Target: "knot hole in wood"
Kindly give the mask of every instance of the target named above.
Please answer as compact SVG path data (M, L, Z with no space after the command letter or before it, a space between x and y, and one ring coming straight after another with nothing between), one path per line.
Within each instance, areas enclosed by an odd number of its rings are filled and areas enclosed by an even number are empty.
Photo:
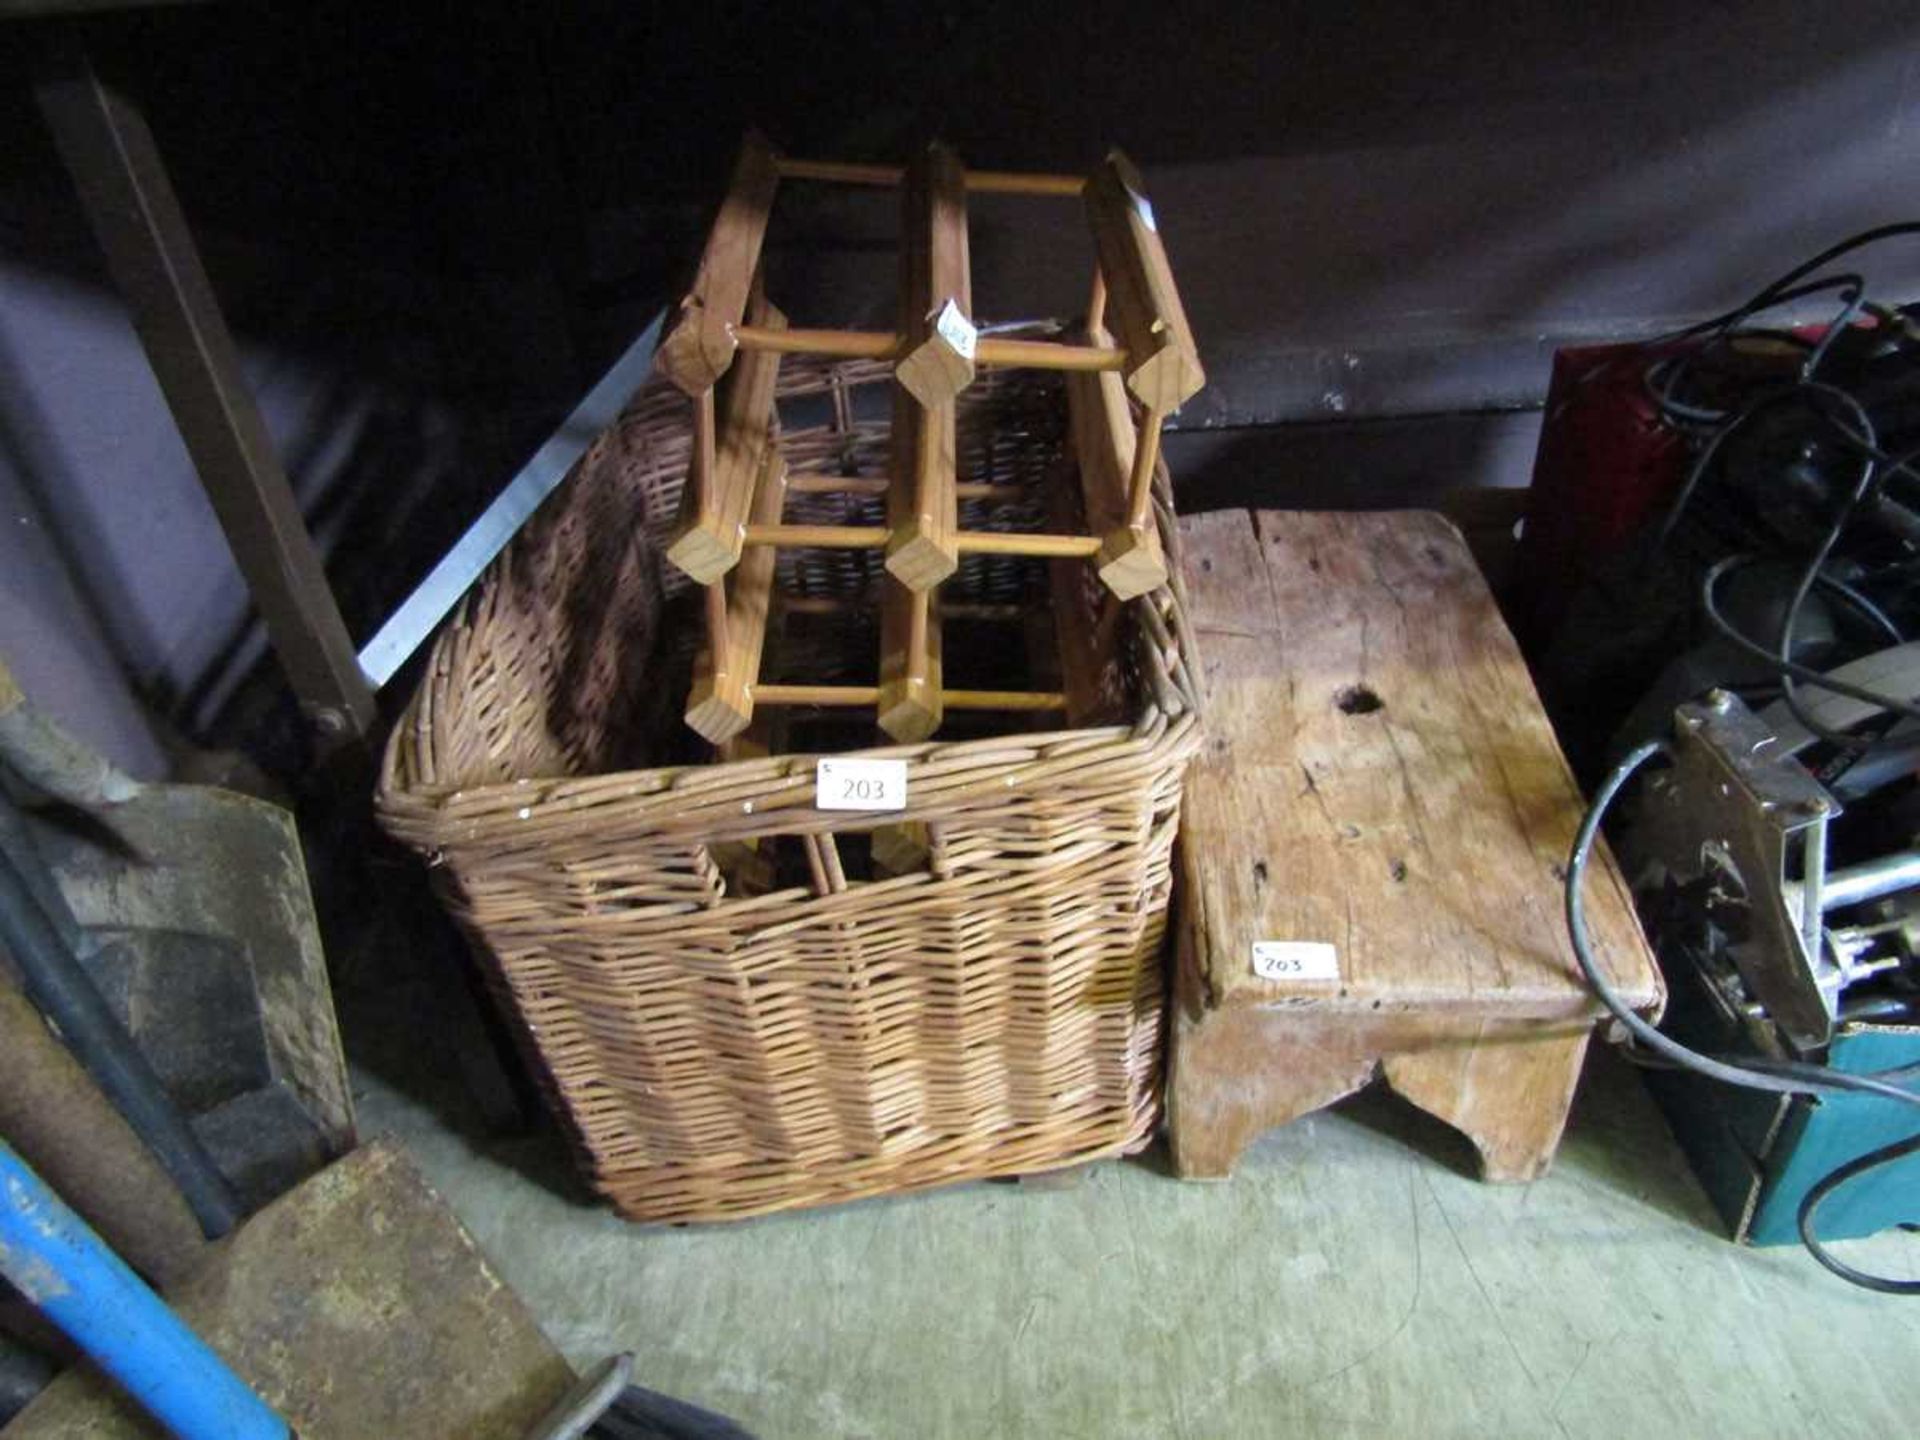
M1384 701L1370 688L1363 684L1356 684L1344 688L1335 695L1335 706L1344 714L1361 715L1374 713L1384 708Z

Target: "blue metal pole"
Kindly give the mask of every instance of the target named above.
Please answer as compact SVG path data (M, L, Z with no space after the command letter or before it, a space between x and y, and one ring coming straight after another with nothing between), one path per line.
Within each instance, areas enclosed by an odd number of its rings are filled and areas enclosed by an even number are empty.
M0 1272L179 1440L290 1440L290 1428L233 1373L5 1143L0 1140Z

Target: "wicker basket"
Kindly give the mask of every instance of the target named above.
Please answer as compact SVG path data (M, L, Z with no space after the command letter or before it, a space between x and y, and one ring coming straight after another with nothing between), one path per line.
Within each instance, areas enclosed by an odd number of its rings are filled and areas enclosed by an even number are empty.
M599 1189L630 1219L711 1221L997 1174L1030 1173L1139 1148L1156 1125L1163 1008L1161 952L1181 783L1199 733L1167 481L1158 477L1155 510L1175 579L1105 618L1115 639L1101 682L1122 723L1060 731L1057 718L949 715L949 739L866 751L909 761L909 810L884 817L814 808L815 758L871 743L872 714L796 713L774 755L720 762L682 726L697 602L661 561L690 447L686 400L656 381L645 387L485 577L435 644L428 673L388 745L377 803L387 828L431 857L449 905L486 954ZM1037 372L992 372L966 393L959 422L963 473L987 476L1019 499L965 515L970 528L1035 527L1071 481L1060 378ZM793 360L781 370L779 444L795 470L886 473L885 365ZM878 553L783 552L779 588L794 609L767 663L872 677L878 643L858 601L878 580ZM1088 564L973 555L941 590L943 606L1033 615L1064 606L1068 624L1098 634L1103 593ZM988 619L949 626L945 665L999 681L1043 648ZM795 521L875 524L870 493L794 494Z

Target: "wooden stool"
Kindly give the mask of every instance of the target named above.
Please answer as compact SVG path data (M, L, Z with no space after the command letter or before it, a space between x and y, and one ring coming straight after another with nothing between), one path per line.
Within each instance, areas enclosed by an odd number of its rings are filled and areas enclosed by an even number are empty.
M1377 1072L1413 1103L1465 1132L1478 1148L1486 1180L1529 1181L1547 1169L1561 1134L1598 1008L1577 973L1562 921L1562 867L1584 807L1518 652L1458 531L1436 513L1341 514L1230 511L1187 517L1182 523L1193 620L1209 683L1208 742L1187 783L1182 833L1180 937L1168 1105L1175 1170L1184 1177L1224 1177L1255 1135L1362 1088ZM1599 958L1635 1007L1657 1013L1664 990L1612 857L1601 853L1589 879L1590 921Z

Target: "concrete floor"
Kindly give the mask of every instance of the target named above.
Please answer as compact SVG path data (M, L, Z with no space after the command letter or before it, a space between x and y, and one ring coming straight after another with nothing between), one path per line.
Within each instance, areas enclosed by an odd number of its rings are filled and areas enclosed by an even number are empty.
M1229 1184L1186 1185L1165 1177L1155 1156L1095 1166L1077 1189L986 1184L712 1228L631 1227L582 1201L552 1140L476 1143L429 1105L358 1071L363 1133L396 1133L575 1364L631 1348L644 1383L730 1414L766 1440L820 1436L1426 1436L1884 1437L1913 1432L1912 1376L1920 1347L1920 1305L1861 1293L1827 1276L1797 1249L1756 1251L1730 1245L1636 1077L1609 1056L1594 1061L1553 1174L1529 1188L1492 1188L1471 1179L1466 1143L1389 1096L1371 1094L1267 1137ZM1913 1276L1920 1244L1900 1234L1842 1248L1855 1262Z

